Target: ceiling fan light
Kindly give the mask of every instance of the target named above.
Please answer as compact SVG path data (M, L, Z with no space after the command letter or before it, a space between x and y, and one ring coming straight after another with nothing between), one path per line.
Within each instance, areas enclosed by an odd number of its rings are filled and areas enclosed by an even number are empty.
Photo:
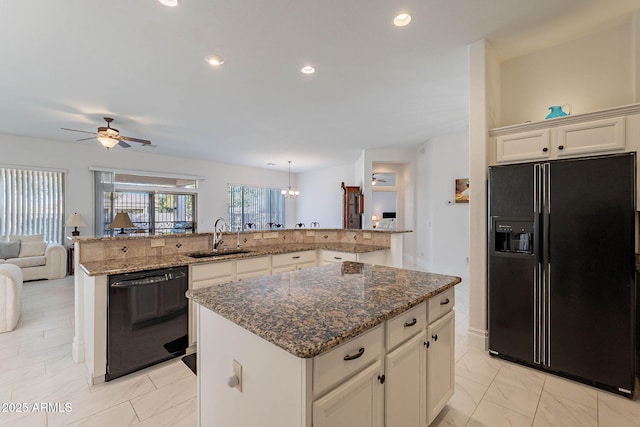
M210 54L212 55L209 55L204 58L206 62L213 66L218 66L224 64L224 60L221 56L214 54Z
M395 26L399 26L399 27L408 25L411 21L411 15L408 13L400 13L394 18L393 22Z
M179 5L179 1L177 0L158 0L160 3L166 6L171 7L175 7Z
M305 74L311 74L315 73L315 68L312 66L309 65L302 67L300 71Z
M112 148L120 142L116 139L106 136L98 136L97 138L100 143L106 148L108 149Z

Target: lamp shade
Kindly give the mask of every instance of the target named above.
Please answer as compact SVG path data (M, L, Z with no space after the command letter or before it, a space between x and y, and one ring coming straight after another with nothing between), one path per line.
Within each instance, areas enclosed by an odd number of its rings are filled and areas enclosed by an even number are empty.
M120 234L124 234L124 228L130 228L134 226L130 219L129 215L125 212L120 212L119 214L118 212L109 227L113 229L116 228L121 228Z
M76 227L80 227L87 226L86 222L84 220L81 216L81 215L76 212L75 212L71 215L70 215L66 222L65 226L70 227L74 227L74 229L71 234L74 236L79 236L79 233L80 234Z

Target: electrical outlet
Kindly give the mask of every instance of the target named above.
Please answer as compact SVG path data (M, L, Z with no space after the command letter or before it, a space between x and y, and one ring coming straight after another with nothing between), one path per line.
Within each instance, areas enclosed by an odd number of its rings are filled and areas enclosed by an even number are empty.
M234 360L233 361L233 368L234 374L237 378L238 379L238 383L236 387L241 393L242 391L242 366L238 361Z
M363 239L370 239L372 238L372 234L370 233L365 233L367 232L363 233Z
M312 237L315 236L315 231L306 231L305 235L308 237Z
M266 232L264 233L263 234L263 238L266 239L277 239L279 236L278 232Z
M150 239L150 246L153 247L162 247L166 244L165 243L164 239Z

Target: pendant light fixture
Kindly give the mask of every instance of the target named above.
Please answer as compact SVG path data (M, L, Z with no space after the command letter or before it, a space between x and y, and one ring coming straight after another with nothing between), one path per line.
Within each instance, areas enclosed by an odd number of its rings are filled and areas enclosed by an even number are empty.
M281 192L284 197L294 199L298 197L300 193L299 191L294 189L291 185L291 161L288 161L289 165L289 184L286 190L282 190Z

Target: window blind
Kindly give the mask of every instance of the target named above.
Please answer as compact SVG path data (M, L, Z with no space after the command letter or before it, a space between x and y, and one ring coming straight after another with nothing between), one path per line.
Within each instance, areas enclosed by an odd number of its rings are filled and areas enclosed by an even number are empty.
M12 235L21 235L44 234L45 241L61 243L63 235L64 197L64 173L57 171L19 169L15 168L0 168L0 234L5 237Z

